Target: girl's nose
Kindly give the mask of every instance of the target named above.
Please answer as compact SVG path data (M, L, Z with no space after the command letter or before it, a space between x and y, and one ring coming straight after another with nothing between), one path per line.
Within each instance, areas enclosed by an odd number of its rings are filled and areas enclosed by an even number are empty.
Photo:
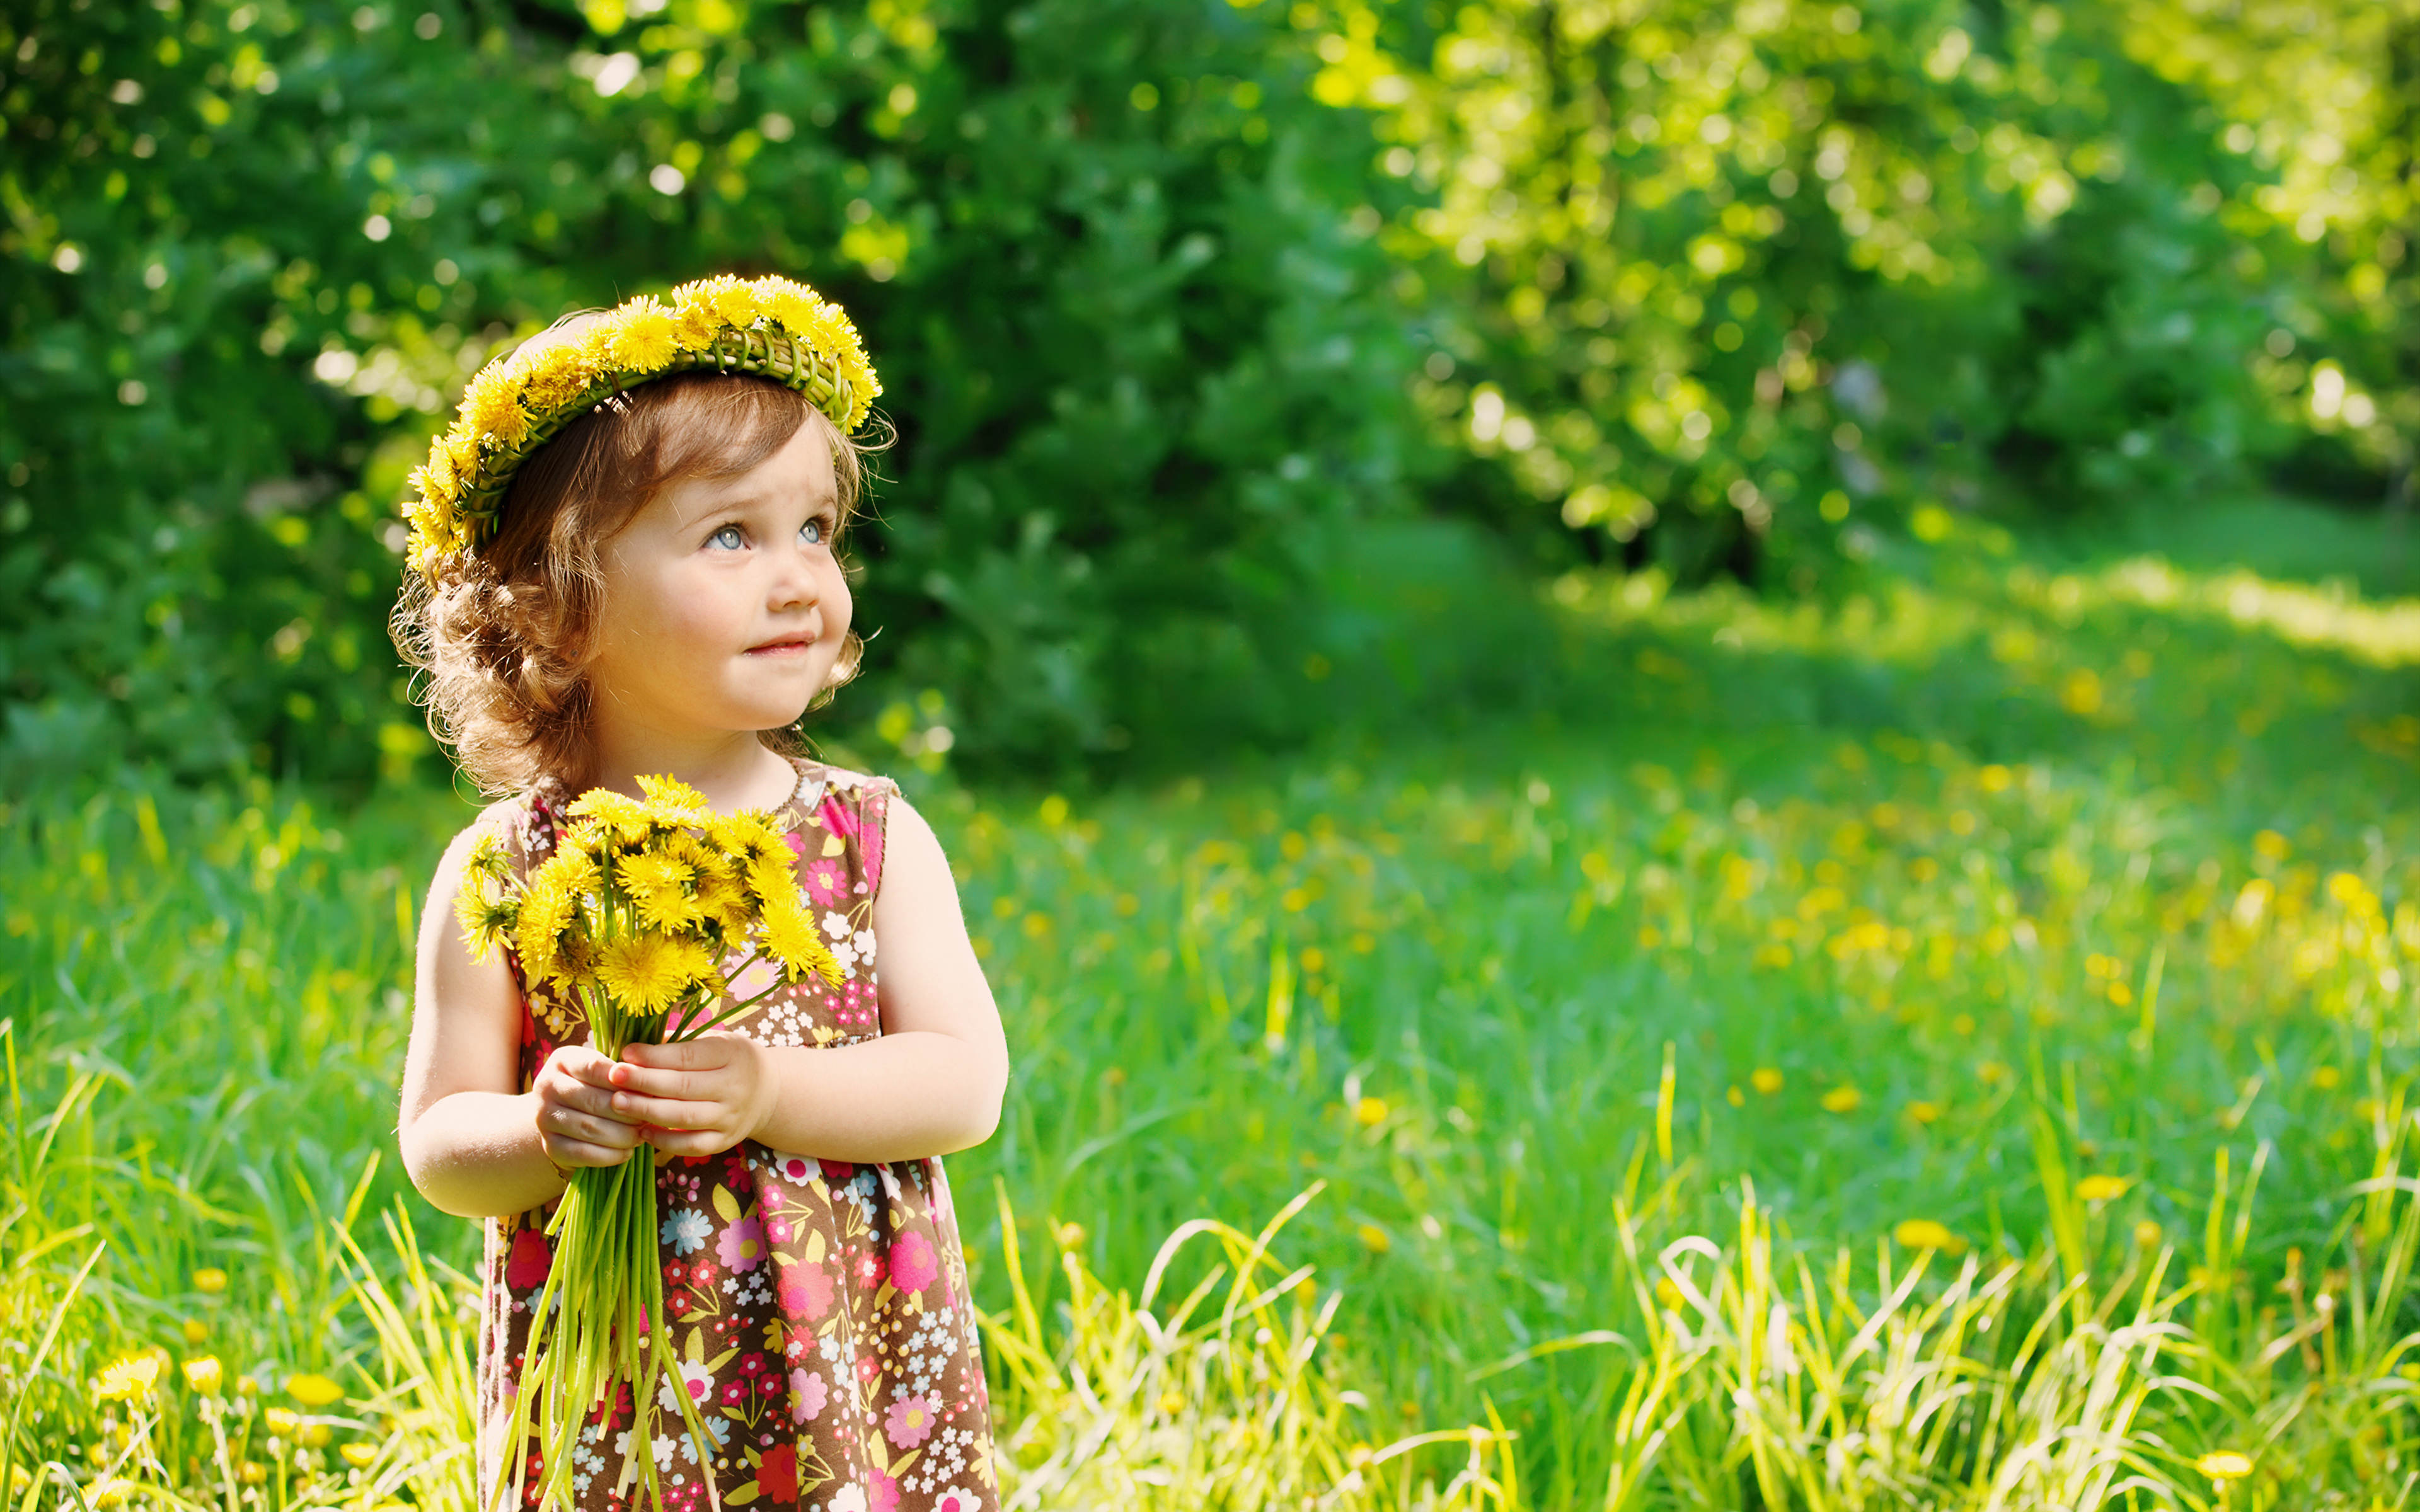
M820 594L809 548L795 547L781 555L781 566L772 590L773 609L783 609L812 606L819 601Z

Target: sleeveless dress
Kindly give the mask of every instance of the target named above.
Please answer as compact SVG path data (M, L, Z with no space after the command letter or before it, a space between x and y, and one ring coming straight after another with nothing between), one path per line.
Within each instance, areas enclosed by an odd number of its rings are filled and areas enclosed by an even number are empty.
M717 1156L671 1158L658 1168L659 1251L679 1372L717 1445L711 1469L721 1505L766 1512L995 1512L999 1505L983 1359L950 1193L939 1158L860 1165L776 1150L750 1139ZM846 978L836 992L815 978L777 993L733 1027L768 1046L838 1047L879 1037L873 904L880 885L889 781L797 761L799 786L774 817L787 830L801 887ZM551 1265L548 1207L486 1221L479 1366L479 1483L491 1509L513 1467L500 1464L534 1307ZM585 1427L572 1478L578 1512L632 1512L647 1499L635 1481L620 1495L630 1415L626 1393L613 1422ZM589 1041L581 1011L542 987L535 995L507 951L523 1003L519 1082L525 1091L555 1046ZM704 1512L708 1504L691 1440L664 1387L653 1446L668 1512ZM542 798L528 798L506 810L506 847L524 874L552 853L559 819ZM525 1497L534 1505L542 1458L531 1435Z

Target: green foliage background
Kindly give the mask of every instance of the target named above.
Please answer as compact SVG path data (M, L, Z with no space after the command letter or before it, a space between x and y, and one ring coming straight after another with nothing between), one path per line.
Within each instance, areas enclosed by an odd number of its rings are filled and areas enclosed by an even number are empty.
M197 778L257 770L359 784L425 754L380 625L397 571L393 510L407 466L480 362L554 316L716 269L790 271L842 300L865 328L899 435L861 550L875 686L842 719L924 695L882 727L895 740L942 721L978 762L1118 764L1238 739L1282 742L1340 710L1323 672L1368 665L1357 717L1518 690L1476 625L1539 567L1615 557L1790 594L1832 593L1929 503L2108 525L2286 484L2401 507L2420 397L2406 334L2415 5L1807 3L1523 4L898 0L808 7L719 0L295 2L30 0L0 23L0 763L16 781L123 759ZM1414 622L1436 655L1380 656Z

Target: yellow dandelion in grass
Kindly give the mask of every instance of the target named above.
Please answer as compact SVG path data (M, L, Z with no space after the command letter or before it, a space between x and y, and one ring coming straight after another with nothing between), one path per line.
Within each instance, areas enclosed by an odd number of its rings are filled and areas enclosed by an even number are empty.
M1952 1255L1962 1254L1967 1247L1967 1243L1946 1226L1935 1220L1918 1218L1902 1221L1893 1228L1893 1238L1901 1247L1913 1250L1938 1250Z
M268 1407L263 1413L265 1425L272 1435L283 1438L293 1438L301 1422L300 1414L286 1407Z
M669 365L678 351L679 332L671 313L653 298L643 298L626 305L609 324L613 329L609 355L616 367L632 374L653 374Z
M808 911L793 900L787 906L770 905L765 910L763 926L766 948L784 965L789 980L801 981L812 972L832 988L841 986L845 974L821 937Z
M93 1487L89 1498L90 1504L96 1507L111 1507L126 1504L139 1489L138 1484L128 1477L105 1477Z
M342 1388L329 1377L316 1373L300 1373L288 1379L287 1385L287 1394L306 1407L315 1409L332 1404L343 1396Z
M2252 1460L2242 1453L2231 1450L2221 1450L2204 1454L2195 1461L2195 1469L2214 1481L2225 1483L2242 1479L2249 1475L2254 1468Z
M2310 1076L2310 1084L2316 1089L2323 1091L2335 1089L2341 1083L2342 1077L2338 1069L2332 1065L2323 1064L2314 1069Z
M2094 1174L2083 1178L2077 1182L2075 1190L2077 1197L2088 1202L2107 1201L2122 1196L2133 1184L2130 1179L2105 1174Z
M142 1399L151 1393L163 1368L163 1359L159 1353L147 1351L123 1357L107 1365L96 1379L95 1396L102 1401L131 1401Z
M1862 1093L1854 1087L1843 1086L1827 1090L1818 1101L1824 1110L1839 1116L1855 1112L1863 1102Z
M1749 1079L1751 1087L1761 1095L1770 1096L1779 1092L1785 1084L1784 1074L1778 1069L1768 1067L1759 1067L1752 1072Z
M2161 1225L2152 1220L2145 1219L2135 1225L2133 1231L2133 1241L2137 1247L2148 1249L2158 1247L2164 1236Z
M1375 1225L1365 1222L1357 1226L1357 1236L1366 1248L1373 1254L1380 1255L1388 1253L1391 1248L1391 1237L1385 1229Z
M652 1013L673 1006L698 980L710 974L712 964L704 950L691 942L654 932L643 932L601 943L597 949L595 973L599 985L621 1004L635 1011Z
M181 1332L188 1344L198 1345L208 1340L209 1331L209 1324L203 1319L196 1318L188 1318L182 1321Z
M1929 1125L1937 1121L1943 1115L1944 1111L1940 1104L1928 1101L1914 1101L1907 1105L1908 1117L1920 1125Z
M224 1381L224 1368L217 1357L204 1356L183 1362L182 1372L188 1386L194 1393L206 1396L217 1395L221 1391Z
M1365 1096L1358 1099L1354 1110L1356 1120L1362 1125L1373 1127L1385 1120L1389 1110L1388 1104L1382 1097Z
M206 1267L195 1270L191 1276L194 1288L207 1294L222 1294L228 1287L228 1273L221 1268Z
M349 1443L340 1447L339 1453L347 1463L356 1468L366 1468L377 1458L377 1450L374 1445L361 1443Z

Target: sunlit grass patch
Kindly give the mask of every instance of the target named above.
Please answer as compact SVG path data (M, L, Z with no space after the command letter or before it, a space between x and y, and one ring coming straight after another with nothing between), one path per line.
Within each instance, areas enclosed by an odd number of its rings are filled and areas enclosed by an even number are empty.
M2420 1461L2411 1404L2411 1008L2420 952L2407 605L2140 563L2063 570L1954 555L1828 609L1665 594L1650 579L1583 581L1559 609L1603 667L1603 722L1395 750L1348 749L1150 793L918 793L947 844L1010 1031L1016 1070L1001 1134L952 1162L955 1188L1007 1196L961 1216L990 1334L1009 1484L1032 1505L1862 1505L2288 1506L2327 1494L2391 1504ZM331 822L290 796L260 794L9 811L0 872L0 1006L17 1069L0 1200L0 1386L31 1381L16 1459L66 1466L85 1496L227 1501L194 1370L215 1359L242 1505L453 1505L468 1367L465 1227L413 1209L416 1234L375 1221L401 1192L386 1148L418 881L460 810L417 799Z

